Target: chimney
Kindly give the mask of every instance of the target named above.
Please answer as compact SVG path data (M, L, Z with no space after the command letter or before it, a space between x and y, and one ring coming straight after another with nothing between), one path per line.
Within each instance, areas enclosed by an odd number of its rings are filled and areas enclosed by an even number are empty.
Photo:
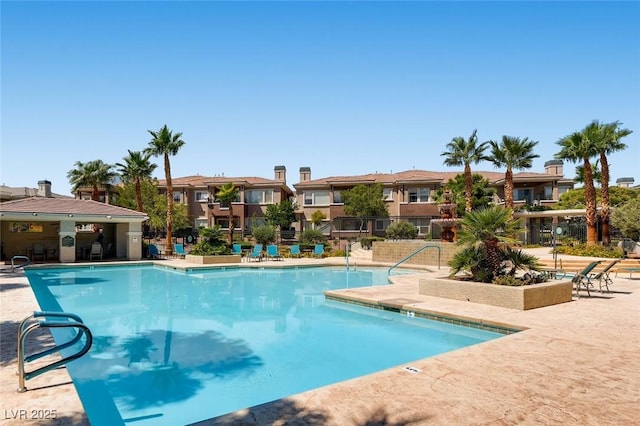
M300 173L300 182L303 182L311 180L311 171L310 167L300 167L299 171Z
M275 166L274 171L275 177L274 179L278 181L282 181L282 182L286 183L286 167L284 166Z
M557 175L563 176L563 161L561 160L550 160L544 163L545 171L546 174Z
M632 177L621 177L616 180L616 185L619 187L629 188L633 186L634 182L634 178Z
M51 182L47 180L40 180L42 181L38 181L38 189L37 196L42 197L50 198L52 197L51 188Z

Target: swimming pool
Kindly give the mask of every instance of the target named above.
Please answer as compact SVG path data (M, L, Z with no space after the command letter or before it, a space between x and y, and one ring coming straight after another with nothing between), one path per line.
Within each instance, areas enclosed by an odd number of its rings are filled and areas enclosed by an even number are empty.
M236 268L183 271L147 265L29 269L26 273L42 310L73 312L83 318L94 334L94 345L86 356L67 366L92 426L125 424L148 425L178 425L191 423L291 395L499 337L501 334L325 300L322 292L332 289L388 284L385 268L349 270L341 267L262 269ZM59 330L54 337L65 340Z

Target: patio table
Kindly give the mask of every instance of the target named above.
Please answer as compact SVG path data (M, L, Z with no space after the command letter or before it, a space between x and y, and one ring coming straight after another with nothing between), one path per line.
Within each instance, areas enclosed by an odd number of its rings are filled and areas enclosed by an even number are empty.
M634 272L640 272L640 267L623 267L625 268L620 268L616 270L616 278L618 273L619 272L629 272L629 279L631 279Z

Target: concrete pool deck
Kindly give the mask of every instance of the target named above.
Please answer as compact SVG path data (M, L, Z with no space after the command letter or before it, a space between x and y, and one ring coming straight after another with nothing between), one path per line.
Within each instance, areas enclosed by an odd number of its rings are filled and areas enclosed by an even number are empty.
M430 424L445 425L507 424L618 425L637 424L640 413L640 280L617 276L609 293L592 292L592 297L574 298L572 302L526 311L522 311L418 295L418 279L425 274L446 275L447 268L433 271L395 277L393 285L344 291L374 304L381 300L404 299L414 307L460 317L512 325L527 330L498 339L385 370L366 376L317 389L199 423L198 425L414 425ZM65 369L59 369L27 381L27 393L17 393L16 329L20 320L38 308L23 272L0 272L0 299L2 330L0 372L0 424L84 425L88 423L78 397ZM344 263L343 259L292 259L245 264L249 266L271 266ZM160 262L175 267L186 266L183 260L174 259ZM357 266L372 264L364 259L357 259Z

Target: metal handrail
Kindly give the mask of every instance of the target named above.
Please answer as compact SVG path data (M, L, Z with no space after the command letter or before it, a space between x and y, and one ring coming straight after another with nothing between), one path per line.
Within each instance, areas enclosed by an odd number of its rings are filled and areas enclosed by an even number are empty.
M417 254L428 248L436 248L438 251L438 269L440 269L441 248L437 245L429 244L418 249L399 261L388 269L388 275L390 275L391 271L398 266Z
M11 269L10 267L11 272L13 272L18 268L23 268L29 265L31 261L30 258L26 256L16 255L11 258ZM27 261L23 264L15 266L15 260L25 260Z
M19 326L18 333L18 392L25 392L27 389L25 385L25 381L79 358L86 354L92 346L93 338L91 331L82 321L79 316L69 313L36 311L31 315L22 320ZM25 357L25 342L26 338L30 333L39 328L72 328L76 329L76 334L72 339L64 343L31 355ZM28 372L25 371L25 362L30 362L72 346L79 342L85 336L85 342L83 347L77 352L52 363ZM55 321L47 320L47 318L60 318L67 321ZM44 318L44 320L37 320L37 318Z

